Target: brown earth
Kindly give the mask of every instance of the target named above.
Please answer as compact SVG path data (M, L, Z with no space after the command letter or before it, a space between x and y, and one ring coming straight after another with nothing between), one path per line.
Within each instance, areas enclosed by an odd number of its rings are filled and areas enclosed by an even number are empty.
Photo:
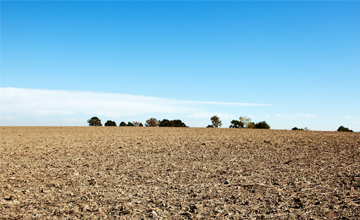
M72 127L0 127L0 219L42 218L55 219L97 218L104 219L226 219L360 219L360 133L234 129L183 128Z

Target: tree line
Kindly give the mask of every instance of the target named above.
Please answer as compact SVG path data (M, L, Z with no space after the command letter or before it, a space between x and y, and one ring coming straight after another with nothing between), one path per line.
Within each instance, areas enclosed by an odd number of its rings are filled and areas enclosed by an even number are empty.
M166 119L160 120L155 119L157 118L151 118L147 120L146 121L145 126L148 127L188 127L186 124L179 119L171 120ZM123 121L118 125L120 126L139 127L144 127L144 126L141 122L135 121L126 123ZM93 117L86 122L91 126L102 126L101 120L97 117ZM111 120L107 120L107 122L103 125L106 126L117 126L116 122Z
M256 123L252 122L250 118L244 116L239 118L239 120L232 120L231 123L230 128L249 128L266 129L270 129L270 126L264 121ZM155 119L157 118L151 118L146 120L145 127L189 127L179 119L171 120L166 119L160 120ZM209 128L218 128L222 126L222 123L219 117L216 115L210 118L212 125L206 126ZM101 120L97 117L93 117L86 122L91 126L102 126ZM126 126L141 127L145 126L140 122L136 121L126 123L122 121L118 126ZM117 126L116 122L111 120L107 120L107 122L103 125L108 126Z
M241 116L243 117L239 117L239 120L232 120L230 125L229 128L240 128L259 129L270 129L270 125L268 125L265 121L257 122L258 123L252 122L250 118L245 116ZM220 119L221 118L216 115L212 117L211 117L210 121L211 119L212 124L207 126L207 128L217 128L222 126L222 123Z
M140 122L136 121L125 123L123 120L118 126L139 127L189 127L179 119L171 120L166 119L160 120L155 119L157 118L151 118L146 121L145 126ZM252 122L250 118L245 116L241 116L238 120L232 120L229 128L237 128L260 129L270 129L270 125L265 121L261 121L256 123ZM207 128L218 128L222 126L222 123L219 116L216 115L210 118L212 124L207 126ZM102 126L101 120L97 117L93 117L87 121L90 126ZM342 126L337 129L338 132L352 132L354 131ZM117 126L116 122L108 119L104 126ZM303 130L308 131L308 127L302 128L293 127L292 130Z

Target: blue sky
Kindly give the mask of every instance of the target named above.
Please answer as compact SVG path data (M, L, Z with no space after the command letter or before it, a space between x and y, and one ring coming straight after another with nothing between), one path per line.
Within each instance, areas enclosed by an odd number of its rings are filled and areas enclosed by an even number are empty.
M318 1L314 2L280 1L154 1L1 1L1 38L0 125L72 125L87 126L86 120L96 115L104 121L143 121L151 117L162 119L181 119L191 127L204 127L210 124L210 117L214 114L220 115L224 127L228 127L232 119L247 116L256 122L266 120L273 129L290 129L294 127L307 127L312 130L335 130L341 125L360 131L359 93L360 69L360 1Z

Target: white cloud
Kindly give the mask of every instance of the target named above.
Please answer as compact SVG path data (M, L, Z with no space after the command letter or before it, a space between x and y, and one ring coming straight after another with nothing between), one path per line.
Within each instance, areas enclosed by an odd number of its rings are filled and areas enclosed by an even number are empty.
M315 115L317 114L296 114L296 116L303 118L319 118Z
M295 116L290 116L279 114L274 114L278 117L287 119L288 118L292 118Z
M315 114L300 114L290 115L274 114L278 117L285 119L293 119L308 118L321 119Z
M360 116L355 116L345 115L345 118L350 119L351 119L351 123L358 124L360 124L360 120L359 122Z
M200 101L191 101L152 97L122 94L108 93L53 90L32 89L12 88L0 88L0 110L1 114L10 114L44 116L49 115L68 115L83 114L105 116L116 118L126 116L130 116L149 113L190 113L199 111L199 106L208 105L223 105L246 106L271 106L267 104L239 103ZM222 115L225 118L231 116L226 113Z
M199 112L201 113L196 113L189 115L188 116L188 117L197 118L209 118L215 115L216 115L220 117L220 119L230 119L235 117L231 114L227 113L217 113L203 112Z
M217 105L226 105L243 106L273 106L270 104L262 104L246 103L236 103L222 102L218 102L202 101L185 101L190 104L195 104L200 105L200 104Z
M360 119L360 116L355 116L345 115L344 117L348 119L354 119L355 120Z
M0 120L8 120L6 121L14 120L14 118L10 116L6 115L2 116L0 116Z

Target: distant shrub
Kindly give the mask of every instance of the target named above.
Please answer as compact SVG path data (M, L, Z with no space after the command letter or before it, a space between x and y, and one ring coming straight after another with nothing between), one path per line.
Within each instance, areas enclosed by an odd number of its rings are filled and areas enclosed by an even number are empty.
M122 121L119 125L120 126L127 126L125 122Z
M173 125L173 127L187 127L185 123L178 119L174 119L176 120L172 120L171 122Z
M296 127L292 128L292 130L305 130L303 128L299 128Z
M213 125L209 125L205 128L214 128L214 126Z
M139 127L141 123L142 122L135 121L131 122L133 123L135 127Z
M340 132L352 132L354 131L349 129L349 128L342 126L340 126L337 131Z
M130 122L128 122L127 126L134 126L134 124Z
M251 129L255 128L255 124L253 122L249 122L246 127L247 128Z
M87 121L89 124L89 126L102 126L101 121L98 117L93 117Z
M222 121L221 123L220 116L219 118L216 114L215 116L211 117L211 119L210 119L214 128L217 128L222 126Z
M139 127L143 127L144 126L141 122L139 125Z
M250 122L251 124L251 119L249 117L245 116L241 116L240 118L239 116L239 121L244 125L242 126L248 128L249 124Z
M109 120L103 125L108 126L117 126L116 123L116 122Z
M161 122L160 120L159 127L173 127L173 124L170 120L166 119L163 119Z
M157 127L159 126L159 122L161 121L159 121L155 118L151 118L147 120L146 121L146 122L145 126L148 127Z
M259 122L255 124L254 123L254 128L259 129L270 129L270 126L264 121L260 122Z
M159 121L159 127L187 127L186 124L179 119L171 120L171 121L167 119L163 119L162 121Z
M232 119L231 124L229 128L244 128L244 123L238 120L233 120Z

